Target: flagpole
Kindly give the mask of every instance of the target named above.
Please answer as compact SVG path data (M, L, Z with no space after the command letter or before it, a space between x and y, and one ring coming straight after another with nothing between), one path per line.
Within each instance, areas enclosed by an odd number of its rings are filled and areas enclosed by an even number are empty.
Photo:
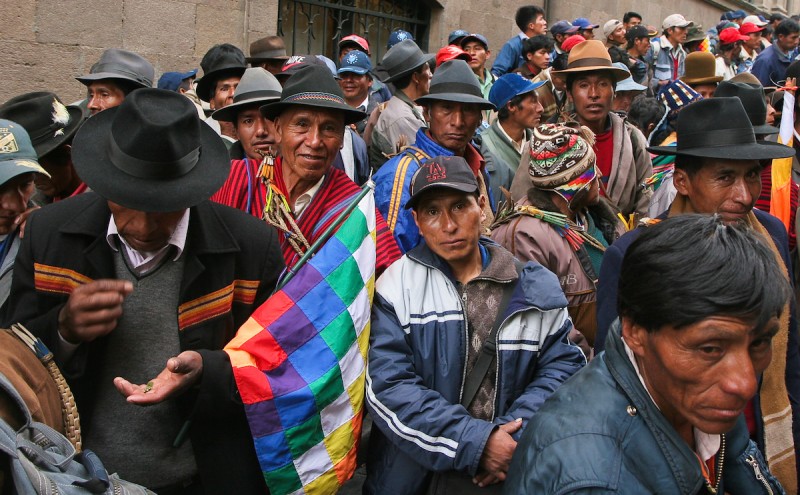
M304 254L292 268L287 269L286 275L277 286L274 292L280 291L296 274L321 247L333 234L344 221L348 218L350 214L367 194L374 189L375 184L370 178L361 188L361 192L334 221Z

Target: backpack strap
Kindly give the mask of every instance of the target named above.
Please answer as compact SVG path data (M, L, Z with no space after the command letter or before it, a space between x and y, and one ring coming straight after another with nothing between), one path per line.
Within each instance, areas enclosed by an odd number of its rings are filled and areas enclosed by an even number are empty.
M498 312L490 333L486 339L479 355L472 369L466 378L461 400L461 404L467 409L474 399L481 385L489 370L495 361L497 353L497 338L500 327L505 319L506 313L508 307L513 293L518 284L520 276L525 265L515 258L514 262L518 277L516 281L508 283L503 286L503 294L498 308Z

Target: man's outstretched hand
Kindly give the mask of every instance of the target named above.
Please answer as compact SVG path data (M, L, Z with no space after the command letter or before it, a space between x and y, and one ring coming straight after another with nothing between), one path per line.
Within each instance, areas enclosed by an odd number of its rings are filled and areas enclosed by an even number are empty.
M186 351L168 360L166 366L159 375L146 384L135 385L121 377L116 377L113 382L119 392L127 398L127 402L144 406L156 404L179 395L198 382L202 374L203 366L202 356L197 351Z

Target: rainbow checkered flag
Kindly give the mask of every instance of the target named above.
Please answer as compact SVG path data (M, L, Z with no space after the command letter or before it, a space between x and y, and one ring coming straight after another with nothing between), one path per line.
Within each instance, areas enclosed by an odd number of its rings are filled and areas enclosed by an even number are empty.
M366 360L368 347L371 303L373 298L376 255L376 214L372 192L363 198L337 231L285 286L265 301L239 330L236 336L226 347L245 409L260 465L271 494L334 494L356 469L356 453L361 430Z

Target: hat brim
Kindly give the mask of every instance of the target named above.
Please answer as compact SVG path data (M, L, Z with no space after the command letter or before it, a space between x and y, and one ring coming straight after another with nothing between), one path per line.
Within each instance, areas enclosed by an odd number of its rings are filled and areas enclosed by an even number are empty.
M758 125L753 127L754 133L758 136L779 134L780 129L774 126L766 124L761 124L763 125Z
M37 157L41 158L48 154L73 137L82 124L84 115L82 110L76 106L66 106L70 118L69 122L59 135L52 137L41 143L34 144L34 149L37 153Z
M268 119L273 120L281 114L286 108L297 106L303 106L313 108L317 108L341 111L345 118L345 125L356 123L364 119L367 115L366 113L346 105L342 105L334 102L322 101L316 101L312 103L305 99L302 103L296 102L274 102L260 107L261 114Z
M480 106L482 110L497 110L494 104L484 98L462 93L439 93L437 94L429 94L416 99L415 102L420 105L425 105L434 101L448 101L465 103L476 104Z
M414 66L408 68L401 72L394 75L390 75L386 78L380 82L388 83L393 82L405 76L414 72L424 65L429 63L435 60L435 54L425 54L417 61L416 61Z
M267 97L255 98L233 103L227 106L217 110L212 113L211 116L214 120L228 122L236 122L238 112L248 107L255 107L258 109L262 106L280 100L280 96L276 96L274 97Z
M37 162L29 159L14 159L12 160L4 160L0 161L0 185L4 184L10 180L21 175L29 173L39 173L49 178L50 174Z
M630 77L630 73L622 69L611 66L588 66L586 67L579 67L557 71L551 71L551 76L565 79L568 74L577 74L586 72L609 71L613 73L615 84Z
M72 157L77 173L90 188L102 197L129 209L147 212L175 212L194 206L211 197L222 185L228 177L230 170L230 158L221 137L205 123L200 123L201 152L198 161L192 169L182 176L172 179L144 179L127 174L115 166L108 156L108 139L118 106L101 112L87 120L76 135L73 142Z
M413 195L406 203L403 208L406 209L412 209L419 201L422 196L426 193L433 190L453 190L466 193L472 193L478 191L478 185L447 183L440 183L442 182L428 185L424 187Z
M89 74L79 77L74 78L86 86L87 86L93 82L100 80L104 80L108 79L115 80L122 80L130 82L139 87L144 88L152 87L151 85L147 85L131 77L126 77L117 73L107 72L101 72L97 73Z
M787 158L795 155L794 149L787 146L775 143L770 144L758 143L752 143L712 147L701 147L681 150L676 146L662 146L648 147L647 150L652 153L659 155L690 156L702 158L711 158L735 160L758 160Z
M210 93L212 85L215 85L217 80L226 77L242 77L246 69L245 67L228 67L209 72L208 74L204 74L202 78L197 82L196 93L201 100L206 102L210 102Z
M697 78L687 78L684 76L678 79L690 86L694 85L711 84L721 82L723 78L722 76L716 76Z
M273 60L279 60L284 62L290 58L288 55L286 56L274 56L270 57L260 56L246 57L245 60L248 63L256 63L265 62Z
M644 91L648 88L646 86L639 84L634 81L623 84L617 84L615 90L616 92L627 91Z

